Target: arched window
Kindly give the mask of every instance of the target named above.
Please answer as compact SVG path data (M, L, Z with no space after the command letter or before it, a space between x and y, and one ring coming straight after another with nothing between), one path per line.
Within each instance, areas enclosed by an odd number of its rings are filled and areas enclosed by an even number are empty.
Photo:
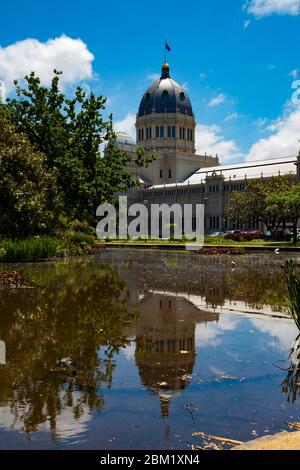
M164 127L162 126L160 126L160 137L163 138L164 136Z
M175 138L176 136L176 127L174 126L172 126L172 138Z
M171 126L168 126L168 138L171 138Z
M146 94L146 99L147 101L150 100L151 96L151 94L152 93L148 92Z
M164 90L162 93L162 101L165 102L169 100L169 94L167 90Z
M183 101L185 100L185 96L184 92L181 92L179 96L180 96L180 100Z
M156 126L156 138L159 138L159 126Z

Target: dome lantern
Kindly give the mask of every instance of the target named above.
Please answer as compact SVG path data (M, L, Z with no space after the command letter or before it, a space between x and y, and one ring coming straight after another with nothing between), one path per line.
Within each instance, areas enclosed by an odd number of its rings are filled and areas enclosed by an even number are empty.
M167 62L163 62L165 63L162 66L162 72L161 79L171 78L170 77L170 67L168 63Z

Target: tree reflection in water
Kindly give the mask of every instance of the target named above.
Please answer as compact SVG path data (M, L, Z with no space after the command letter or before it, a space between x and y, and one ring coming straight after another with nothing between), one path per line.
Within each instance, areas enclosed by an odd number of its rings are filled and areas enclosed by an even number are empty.
M0 337L6 343L7 353L7 365L1 369L0 384L0 406L9 406L17 424L27 433L38 431L41 424L48 422L54 439L56 439L57 418L67 407L71 407L74 418L78 419L85 413L101 409L104 403L101 388L103 381L110 387L115 366L114 354L127 344L125 329L132 321L135 315L129 312L124 296L125 284L112 265L95 266L86 259L71 263L60 263L49 266L37 275L33 276L39 287L26 290L26 296L23 289L9 290L2 290L0 298L0 310L1 314ZM55 362L61 358L70 356L75 363L72 367L58 367ZM104 358L100 359L98 350L102 345L105 349Z

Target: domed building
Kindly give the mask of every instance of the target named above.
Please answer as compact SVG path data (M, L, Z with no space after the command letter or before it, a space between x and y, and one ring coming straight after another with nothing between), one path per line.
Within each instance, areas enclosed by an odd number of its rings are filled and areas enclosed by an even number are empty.
M131 203L156 204L180 204L183 209L185 204L201 204L205 206L204 227L206 235L231 230L266 230L264 223L253 220L246 224L239 224L232 218L229 210L232 193L244 191L250 180L265 179L280 175L291 175L300 182L300 155L285 156L274 158L271 154L269 159L239 163L234 162L220 166L218 156L196 155L195 138L196 123L191 102L187 93L170 75L170 66L165 62L162 67L161 77L148 88L142 97L136 119L136 144L126 134L120 134L117 138L118 145L131 156L131 162L129 168L131 172L140 182L140 188L128 191L128 196ZM156 159L146 168L135 165L137 147L148 149L150 155L155 155Z
M149 185L174 183L182 181L200 168L207 167L219 164L218 157L213 157L196 155L195 144L195 133L196 123L190 99L187 93L170 75L170 66L165 62L162 67L161 77L148 88L142 97L136 119L136 146L148 149L157 159L146 168L138 168L132 163L131 169L140 179L142 183ZM126 150L121 138L116 140L122 149Z

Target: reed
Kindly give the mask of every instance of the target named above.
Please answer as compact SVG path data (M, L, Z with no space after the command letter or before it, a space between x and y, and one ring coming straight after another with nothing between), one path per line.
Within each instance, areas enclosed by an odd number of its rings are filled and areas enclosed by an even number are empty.
M300 277L295 273L296 267L295 263L291 260L285 263L283 267L283 271L284 277L288 291L288 308L291 315L295 323L300 331Z

